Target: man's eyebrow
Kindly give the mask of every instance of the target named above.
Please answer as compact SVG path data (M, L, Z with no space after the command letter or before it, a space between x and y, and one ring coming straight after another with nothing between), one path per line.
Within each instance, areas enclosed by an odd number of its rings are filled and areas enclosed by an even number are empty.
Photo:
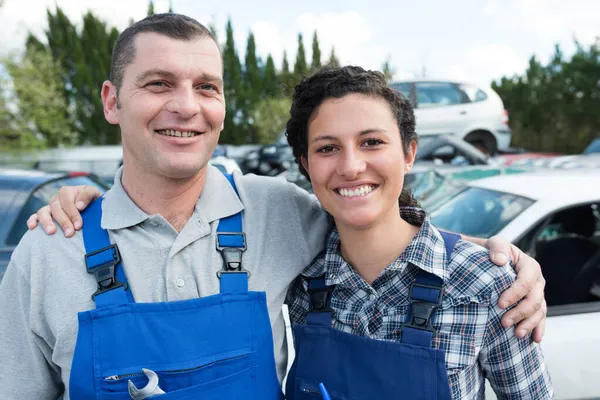
M172 80L176 80L176 74L168 70L160 69L150 69L143 72L135 78L137 82L142 82L146 81L149 77L157 77L166 78ZM223 85L223 80L221 77L211 74L206 73L202 73L199 78L200 81L206 82L210 82L222 87Z
M159 77L173 79L177 76L172 72L167 70L161 69L150 69L143 72L139 75L136 77L136 81L140 82L144 82L146 80L150 77L154 76Z
M223 86L223 78L218 76L206 73L204 73L200 75L200 80L206 82L210 82L218 85L219 86Z
M380 128L370 128L372 129L367 129L360 131L359 135L362 136L362 135L366 135L372 133L383 133L388 132L384 129ZM338 140L336 137L328 135L323 135L315 138L311 141L311 143L328 140L334 140L332 141Z

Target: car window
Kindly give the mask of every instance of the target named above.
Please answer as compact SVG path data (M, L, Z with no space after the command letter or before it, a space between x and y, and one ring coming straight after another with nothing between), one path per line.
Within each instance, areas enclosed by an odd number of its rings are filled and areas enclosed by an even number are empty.
M600 215L599 211L600 203L579 205L566 208L548 216L525 234L517 244L528 246L531 253L541 265L546 284L545 294L548 306L556 306L583 303L594 301L600 301Z
M436 211L432 212L431 217L432 223L442 229L476 237L488 238L496 234L517 216L534 203L531 199L507 193L474 187L468 187L448 201L438 207Z
M417 82L416 85L417 108L426 108L444 106L462 104L463 102L463 96L458 88L454 84L445 82Z
M460 84L459 88L465 95L469 100L471 102L478 102L483 101L487 99L487 94L482 90L472 85L464 84Z
M70 177L63 179L48 182L35 190L21 209L18 216L13 225L6 239L6 245L12 246L16 246L27 230L26 222L30 215L36 212L40 208L46 205L54 195L58 193L59 189L63 186L71 186L84 185L93 186L99 189L103 194L106 188L87 177L81 176L79 177Z
M400 92L408 99L411 97L411 83L399 82L397 83L392 83L390 86L394 89Z

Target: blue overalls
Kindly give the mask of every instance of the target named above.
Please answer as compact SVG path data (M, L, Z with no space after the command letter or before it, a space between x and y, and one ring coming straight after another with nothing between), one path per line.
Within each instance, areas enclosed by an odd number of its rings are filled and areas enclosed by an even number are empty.
M217 248L224 258L224 267L218 274L220 278L220 294L183 301L148 303L136 303L128 287L117 246L110 243L107 232L101 228L101 198L90 205L83 213L83 231L88 272L94 275L98 283L98 290L93 296L97 309L78 313L79 329L70 378L70 399L131 399L128 389L129 379L138 388L145 388L149 380L141 369L149 369L157 374L159 388L166 393L151 397L163 400L184 399L216 400L231 399L281 400L283 396L276 373L271 326L267 309L265 293L248 291L249 272L242 268L241 256L246 247L241 213L220 220L217 232ZM228 179L235 189L233 179L229 174Z
M311 298L311 310L308 314L306 324L293 326L296 356L287 378L286 400L310 400L322 398L319 389L319 383L323 382L333 400L446 399L451 398L445 363L445 354L443 350L432 348L432 341L435 331L430 322L442 301L443 285L441 278L420 269L410 288L410 307L407 321L402 328L401 342L383 341L346 333L332 328L332 313L329 307L329 296L334 286L326 286L324 276L309 280L309 291ZM448 263L458 236L441 232L444 239Z

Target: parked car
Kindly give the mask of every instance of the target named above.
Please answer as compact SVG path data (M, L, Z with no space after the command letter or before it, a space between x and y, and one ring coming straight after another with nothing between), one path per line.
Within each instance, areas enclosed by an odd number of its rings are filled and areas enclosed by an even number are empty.
M431 135L420 138L415 159L415 165L424 166L438 166L442 165L455 166L494 165L495 161L470 143L464 141L451 136L437 135Z
M587 154L600 153L600 138L595 138L597 139L592 140L585 150L584 150L583 154Z
M273 176L279 175L286 170L295 162L292 150L288 143L284 132L282 132L272 144L265 145L256 150L249 152L243 160L241 167L244 173L253 173L258 175Z
M450 135L469 142L490 155L494 155L499 150L509 149L511 138L511 131L508 124L508 114L501 99L493 89L464 82L426 79L414 79L394 82L391 86L403 93L414 105L417 124L417 132L420 136L433 135Z
M210 164L216 167L224 173L231 174L235 171L242 172L238 164L233 159L226 157L222 155L214 156L209 160Z
M462 190L440 205L431 214L432 222L440 228L479 237L502 236L538 260L546 280L546 299L549 305L547 327L542 346L558 399L600 398L600 385L597 380L600 375L600 336L597 331L600 324L600 184L600 169L574 170L552 170L514 175L505 175L472 181Z
M81 172L73 172L69 173L61 172L50 173L40 171L8 169L0 169L0 218L1 222L0 227L0 280L7 267L12 253L27 229L26 222L29 216L48 203L51 197L55 195L62 186L83 185L95 186L103 193L107 188L100 179L93 175Z

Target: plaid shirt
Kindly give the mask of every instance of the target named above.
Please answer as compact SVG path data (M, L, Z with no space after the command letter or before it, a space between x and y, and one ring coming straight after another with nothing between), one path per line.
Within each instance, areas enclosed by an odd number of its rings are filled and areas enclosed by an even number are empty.
M513 328L505 329L500 322L504 311L497 306L499 295L512 284L516 276L510 265L499 267L490 262L487 250L469 242L458 240L448 264L443 239L421 209L402 207L401 215L406 221L421 228L404 252L370 285L344 260L340 253L339 235L335 227L330 234L326 248L291 285L287 298L291 322L304 325L309 305L306 277L318 277L325 273L327 285L336 285L330 296L330 304L333 311L333 328L349 333L381 340L400 341L401 326L407 318L408 304L408 288L419 268L443 278L445 285L442 305L436 314L433 324L437 331L433 341L433 347L443 349L446 355L446 365L452 397L456 399L484 399L485 377L489 380L499 398L524 399L549 399L554 397L549 376L540 347L528 337L521 339L515 337Z

